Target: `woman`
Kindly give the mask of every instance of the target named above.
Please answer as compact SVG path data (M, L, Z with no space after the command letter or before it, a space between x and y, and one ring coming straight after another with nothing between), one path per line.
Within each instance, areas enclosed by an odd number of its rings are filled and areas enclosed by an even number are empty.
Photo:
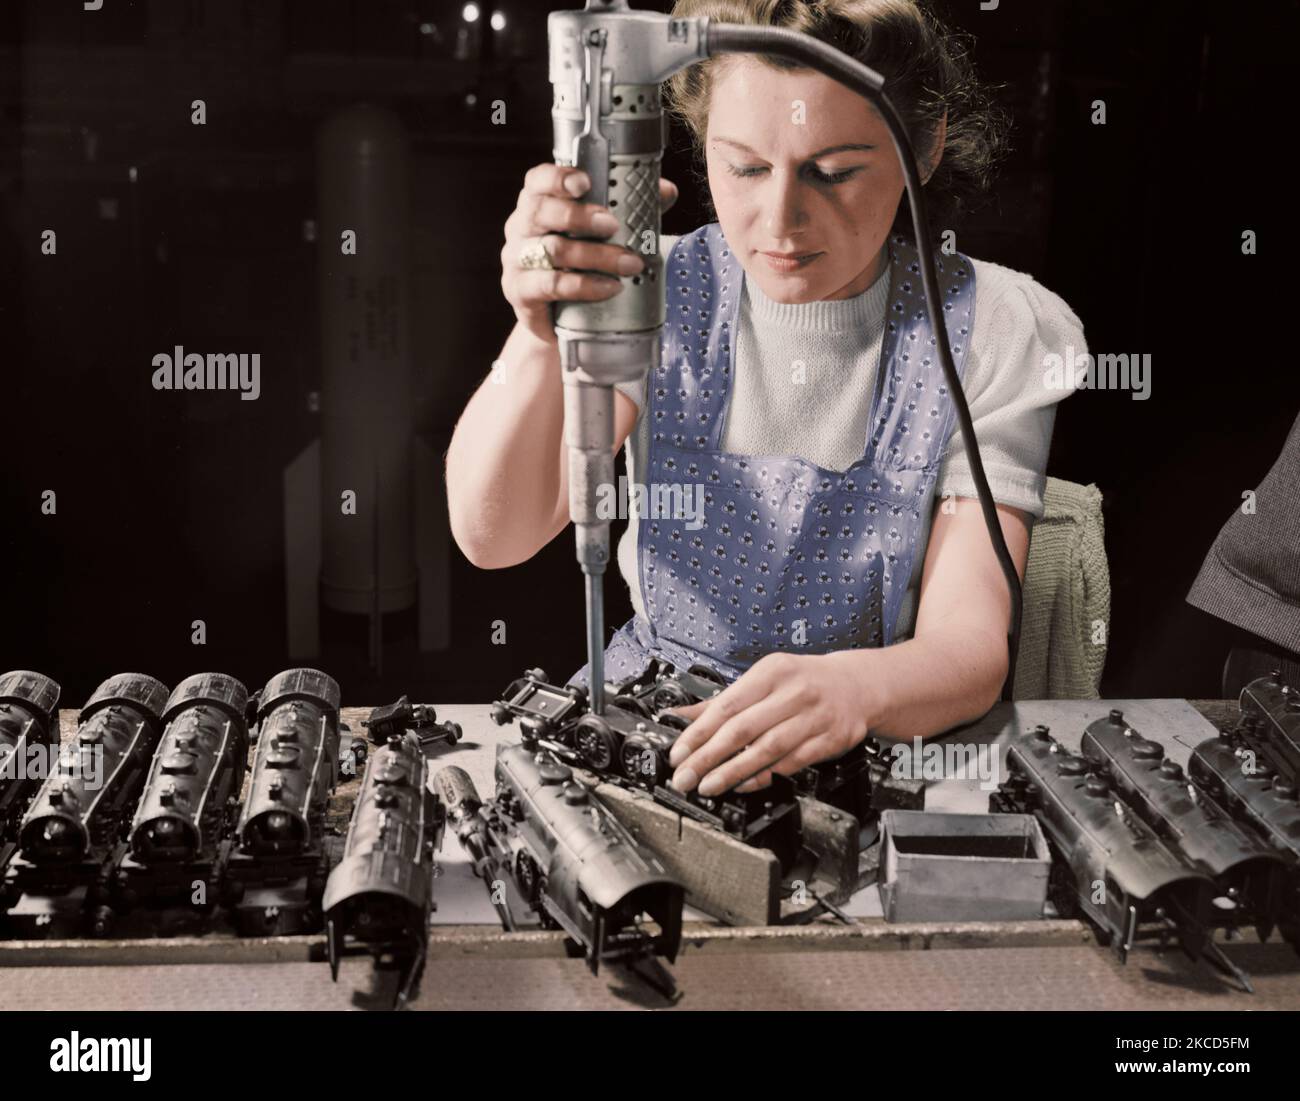
M941 367L932 354L901 168L883 120L869 103L827 77L774 59L729 55L683 70L669 83L669 109L688 125L703 161L717 222L662 242L668 310L659 367L647 385L618 387L615 446L627 446L630 484L704 486L704 525L650 514L631 521L618 555L637 613L614 637L605 656L610 681L640 670L652 656L711 665L731 681L719 696L679 712L693 721L673 748L674 787L707 795L763 788L772 778L845 753L868 734L901 740L936 733L981 716L996 702L1007 674L1010 598L979 507ZM446 459L452 531L474 564L494 569L527 560L568 524L562 388L549 302L611 298L643 261L621 245L567 239L557 232L614 233L610 213L578 201L590 184L579 170L546 164L531 169L505 232L502 286L519 319L490 378L470 400ZM1022 577L1032 521L1043 513L1044 470L1060 391L1045 384L1045 355L1086 348L1079 320L1063 301L1028 276L948 250L936 252L951 344L1008 548ZM936 238L966 197L985 184L1003 123L987 106L960 46L912 0L680 0L673 15L793 28L832 43L883 74L920 159ZM525 269L540 242L557 271ZM661 200L671 206L677 188L662 180Z

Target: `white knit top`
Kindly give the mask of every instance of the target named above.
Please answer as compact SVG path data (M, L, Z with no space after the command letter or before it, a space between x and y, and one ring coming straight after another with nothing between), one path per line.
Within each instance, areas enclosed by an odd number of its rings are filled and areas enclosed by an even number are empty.
M744 279L735 335L731 399L720 445L725 452L753 455L793 454L830 470L843 471L863 456L870 409L882 348L890 278L888 268L869 289L849 299L786 304L769 299L753 279ZM1044 358L1051 353L1086 353L1082 323L1066 303L1027 274L972 257L976 279L975 318L965 371L965 393L993 499L1042 517L1045 471L1058 401L1074 391L1046 386ZM976 494L959 429L955 428L946 448L936 484L935 507L945 494L974 498ZM638 404L639 416L626 446L629 482L636 483L648 467L649 435L644 414L645 380L616 387ZM644 616L637 566L637 523L631 520L618 545L618 561L636 611ZM929 526L917 545L914 568L895 634L896 642L912 636ZM663 255L668 256L677 237L663 236ZM805 365L798 373L791 369L796 360Z

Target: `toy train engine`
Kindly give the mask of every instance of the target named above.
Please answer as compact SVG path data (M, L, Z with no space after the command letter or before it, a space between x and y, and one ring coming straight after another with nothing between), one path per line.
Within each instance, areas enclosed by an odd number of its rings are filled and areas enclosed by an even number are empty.
M242 935L280 935L315 931L321 924L320 902L331 858L325 828L325 811L337 778L340 736L339 720L340 690L333 678L315 669L295 668L276 675L262 691L258 716L259 736L252 774L223 884L226 903L231 906L236 927Z
M208 915L217 900L219 880L247 766L249 739L246 716L248 690L235 678L219 673L202 673L187 678L173 691L163 715L164 729L129 833L129 851L119 861L114 877L115 908L125 913L141 902L180 906L180 915Z
M9 907L3 925L9 935L45 937L107 933L113 915L108 903L108 883L127 819L138 799L163 728L162 715L169 694L165 685L144 674L125 673L109 678L96 689L81 712L75 741L61 748L57 766L38 791L21 822L18 851L6 869L3 892Z
M1276 773L1268 763L1236 743L1230 731L1199 744L1193 751L1187 772L1205 801L1209 801L1259 837L1287 861L1289 869L1288 883L1282 899L1274 914L1280 934L1300 952L1300 799L1295 788ZM1261 931L1261 938L1269 935L1266 929Z
M340 957L354 943L375 956L376 966L400 971L395 1004L403 1007L415 991L426 955L429 919L433 908L434 850L439 847L445 818L442 805L426 784L424 756L418 735L410 732L393 738L369 759L352 814L342 859L330 874L323 897L331 974L336 981Z
M1098 930L1104 943L1113 944L1122 962L1141 940L1176 938L1191 958L1218 953L1211 939L1209 910L1216 887L1208 876L1184 863L1133 810L1125 805L1108 777L1095 774L1088 759L1065 750L1042 725L1012 738L1007 753L1010 776L990 798L990 811L1035 814L1054 852L1049 894L1059 913L1067 918L1080 911Z
M1243 828L1211 801L1203 800L1178 763L1166 758L1162 745L1141 735L1125 721L1122 711L1113 709L1106 718L1090 723L1082 737L1082 753L1113 782L1122 799L1186 862L1212 879L1216 886L1216 903L1211 912L1215 925L1227 927L1251 923L1266 940L1284 903L1288 876L1285 859L1257 835Z
M1243 688L1239 700L1241 716L1234 734L1237 743L1268 763L1269 767L1293 788L1300 789L1300 689L1283 682L1278 671L1269 676L1256 679Z
M562 928L582 952L594 975L602 963L624 963L656 986L669 987L656 960L675 960L680 947L684 887L667 873L655 855L644 849L564 763L551 753L516 745L499 747L496 767L497 789L494 801L483 805L469 776L456 766L439 770L434 780L451 823L493 898L507 930L533 923ZM503 901L498 891L503 883L511 885Z
M600 715L588 711L586 693L580 686L558 687L547 683L545 673L535 668L513 683L492 711L493 720L501 725L519 717L524 748L542 748L579 767L588 769L604 780L649 791L657 801L693 819L775 853L783 869L792 865L799 855L799 811L794 782L786 776L774 776L770 787L751 793L726 792L710 798L696 792L682 793L668 786L673 770L669 763L670 748L688 724L682 717L665 713L653 718L644 702L622 693L613 695Z
M62 690L54 680L39 673L18 669L0 676L0 873L12 854L18 825L32 797L48 773L48 766L59 744L58 701Z
M362 722L374 744L385 745L391 738L403 735L409 731L416 734L422 746L441 744L451 747L464 736L460 725L454 722L438 721L435 708L426 704L411 704L408 697L404 695L393 704L372 709L368 718Z
M679 673L672 664L653 657L644 670L615 685L612 695L626 708L631 700L637 701L644 707L646 716L653 716L664 710L691 705L712 698L728 686L725 677L706 665L693 665L684 673Z
M887 748L874 738L868 738L841 757L805 768L791 777L796 791L853 816L865 827L870 822L869 840L874 838L876 816L883 809L924 809L924 782L894 776L891 769L892 757ZM684 674L664 660L652 657L645 670L613 686L612 702L624 710L633 711L679 730L686 726L678 716L662 712L703 702L716 696L728 685L724 676L704 664L691 665ZM641 760L648 763L655 759L643 754ZM666 759L654 767L664 770Z

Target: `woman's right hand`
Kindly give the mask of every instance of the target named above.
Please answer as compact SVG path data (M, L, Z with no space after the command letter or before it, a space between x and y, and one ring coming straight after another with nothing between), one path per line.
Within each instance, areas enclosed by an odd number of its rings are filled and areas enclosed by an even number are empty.
M528 170L516 207L505 223L505 243L502 249L502 289L520 324L540 339L552 344L556 342L550 303L556 301L598 301L610 298L623 290L619 277L638 274L645 266L641 256L626 247L597 240L577 240L561 234L572 233L608 238L620 229L618 219L606 208L579 200L591 187L586 173L575 167L544 163ZM519 262L521 250L537 238L541 238L556 270L524 269ZM669 181L660 179L661 208L666 210L677 199L677 188Z

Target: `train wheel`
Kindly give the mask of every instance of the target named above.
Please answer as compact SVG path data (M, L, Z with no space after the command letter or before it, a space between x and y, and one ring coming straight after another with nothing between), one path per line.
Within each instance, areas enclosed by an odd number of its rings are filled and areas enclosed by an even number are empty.
M516 876L522 896L529 905L534 905L537 900L542 877L540 869L532 857L526 852L521 851L518 855L516 862Z
M655 711L671 708L688 706L694 701L676 682L668 682L655 689L652 698Z
M548 884L547 877L543 874L539 874L537 890L537 900L534 904L534 910L538 916L542 929L552 930L559 929L560 925L545 908L541 901L542 896L547 893Z
M583 760L588 766L597 771L608 771L614 763L617 748L613 733L598 716L590 715L584 717L579 723L575 733L575 746Z
M620 765L624 775L636 784L652 789L663 782L666 772L662 755L644 738L635 735L628 738L620 752Z

